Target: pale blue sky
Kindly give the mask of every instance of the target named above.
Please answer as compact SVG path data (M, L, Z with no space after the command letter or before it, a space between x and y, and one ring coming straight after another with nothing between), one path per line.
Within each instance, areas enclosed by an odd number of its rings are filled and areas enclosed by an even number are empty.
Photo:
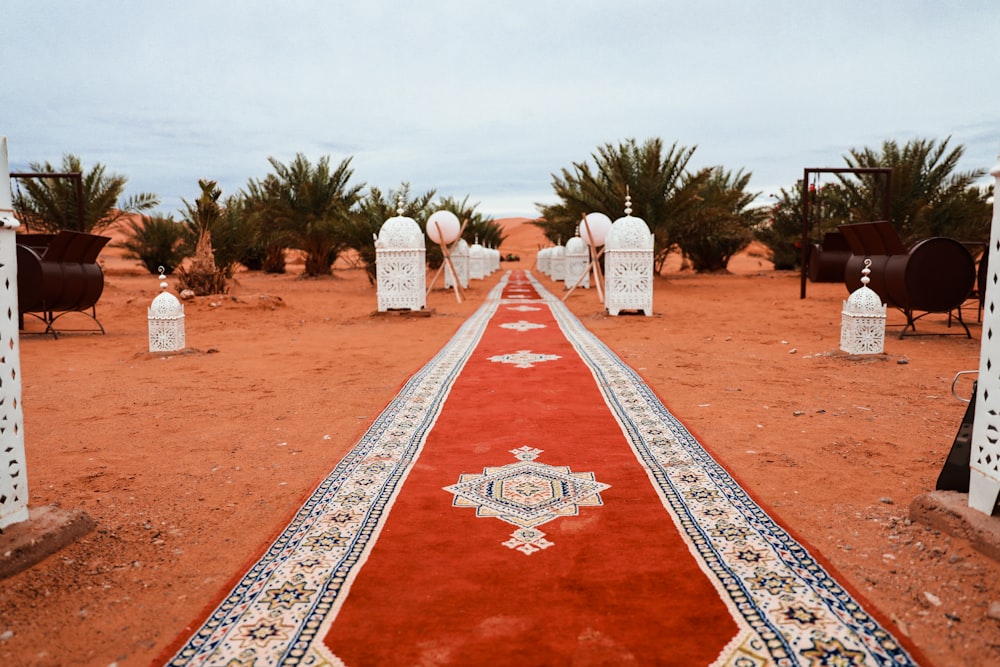
M765 194L793 185L804 167L842 166L848 149L915 137L945 139L967 147L961 169L991 168L1000 150L1000 85L995 64L1000 35L1000 3L990 0L786 2L562 1L285 1L0 0L0 135L7 136L12 171L42 160L57 163L66 151L79 155L88 167L97 161L129 178L128 192L151 191L161 196L165 213L198 196L198 178L216 179L227 194L270 172L269 155L285 162L301 151L311 159L353 157L355 180L389 190L408 180L416 190L469 198L490 216L537 215L534 203L553 200L550 175L590 156L599 145L633 137L697 147L691 166L721 165L753 172L751 188Z

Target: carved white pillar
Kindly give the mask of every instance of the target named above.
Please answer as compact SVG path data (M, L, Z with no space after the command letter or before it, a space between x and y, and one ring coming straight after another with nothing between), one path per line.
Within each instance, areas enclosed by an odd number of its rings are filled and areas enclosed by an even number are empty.
M989 171L994 178L993 212L988 261L989 276L983 313L980 360L970 463L970 481L969 506L992 516L1000 493L1000 283L1000 186L1000 161Z
M13 215L6 137L0 137L0 529L28 519L28 491L25 458L19 351L18 304L15 229L20 225Z
M413 219L403 215L403 202L400 196L396 216L390 218L384 222L376 239L376 276L378 307L379 313L391 310L420 310L426 306L426 263L424 233Z
M605 241L605 307L610 315L617 316L622 310L641 311L647 316L653 315L654 239L646 223L640 218L631 216L631 199L627 194L625 216L616 220L609 229Z

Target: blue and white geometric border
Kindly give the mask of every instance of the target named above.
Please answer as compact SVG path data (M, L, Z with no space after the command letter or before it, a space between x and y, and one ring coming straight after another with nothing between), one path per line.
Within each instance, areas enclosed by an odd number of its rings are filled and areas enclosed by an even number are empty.
M326 650L321 641L373 544L455 381L480 340L499 303L506 276L489 293L484 304L461 327L441 351L406 383L359 441L314 492L277 539L180 650L166 664L173 667L295 665L336 665L340 662Z
M694 556L730 608L742 631L715 665L916 665L915 661L873 617L827 573L814 557L782 528L746 492L667 409L643 380L583 325L563 304L532 277L533 284L549 305L561 329L592 372L606 402Z

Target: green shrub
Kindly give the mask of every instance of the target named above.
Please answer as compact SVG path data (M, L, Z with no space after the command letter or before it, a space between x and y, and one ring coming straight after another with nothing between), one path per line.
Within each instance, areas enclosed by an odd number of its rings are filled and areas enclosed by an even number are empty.
M171 274L190 253L192 249L185 240L185 228L183 224L175 220L169 215L156 214L130 220L126 225L126 240L119 245L127 251L126 257L140 261L151 274L157 274L162 265L165 274Z

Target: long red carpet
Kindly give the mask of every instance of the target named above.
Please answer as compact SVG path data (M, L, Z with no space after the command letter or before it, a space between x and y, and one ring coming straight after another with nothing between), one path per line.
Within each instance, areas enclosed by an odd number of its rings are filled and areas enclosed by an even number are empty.
M640 379L527 274L508 275L447 346L412 378L348 456L322 484L267 553L167 661L170 665L735 665L912 665L912 657L814 558L763 512L666 409Z

